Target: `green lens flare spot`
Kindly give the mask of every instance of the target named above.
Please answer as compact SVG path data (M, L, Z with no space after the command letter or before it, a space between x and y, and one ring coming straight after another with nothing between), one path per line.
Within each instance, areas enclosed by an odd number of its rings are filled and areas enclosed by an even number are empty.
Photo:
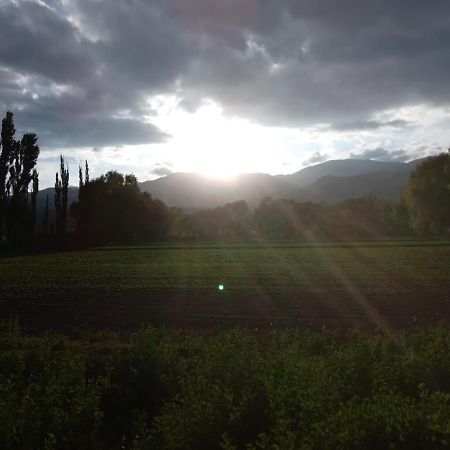
M218 286L218 290L221 291L225 290L224 289L224 285L223 284L219 284Z

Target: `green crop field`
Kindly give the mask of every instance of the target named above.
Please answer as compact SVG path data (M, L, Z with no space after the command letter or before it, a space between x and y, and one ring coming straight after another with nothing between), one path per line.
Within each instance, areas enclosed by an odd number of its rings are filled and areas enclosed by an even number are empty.
M44 321L51 320L52 312L63 314L59 322L64 323L64 312L73 323L119 326L145 321L187 326L232 324L263 326L276 326L287 323L313 325L348 323L352 325L367 324L386 326L423 320L445 320L449 317L450 275L450 243L439 241L368 241L370 242L310 244L286 242L237 245L212 243L202 244L157 244L149 246L104 248L77 252L9 257L0 259L0 296L3 316L14 314L28 323L35 312L40 312Z
M448 448L450 440L449 418L450 404L450 242L434 241L375 241L307 244L289 242L236 244L156 244L151 246L102 248L84 251L0 258L0 318L8 327L0 327L0 441L6 449L22 448L247 449Z

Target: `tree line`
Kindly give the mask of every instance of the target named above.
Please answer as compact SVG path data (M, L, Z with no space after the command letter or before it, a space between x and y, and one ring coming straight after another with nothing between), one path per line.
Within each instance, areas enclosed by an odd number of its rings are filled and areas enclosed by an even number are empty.
M291 199L274 199L270 197L264 198L253 212L243 200L222 206L189 214L180 209L172 209L171 236L180 239L240 239L245 238L318 240L322 239L333 240L380 238L397 237L442 237L450 235L450 152L428 158L413 171L407 184L398 199L392 200L380 198L373 194L347 200L334 204L301 202Z
M124 243L171 239L206 239L210 240L257 239L328 239L333 240L371 238L394 236L445 236L450 232L450 152L428 158L416 168L398 200L387 200L370 195L333 204L298 202L292 199L280 199L264 198L253 212L244 200L215 208L189 213L179 208L170 208L147 193L140 191L136 177L132 174L124 175L113 170L95 179L90 178L88 161L79 167L78 200L69 205L69 169L64 157L60 155L59 170L55 175L53 203L47 194L40 226L37 222L37 196L39 188L39 176L36 165L40 151L35 133L26 133L20 140L16 140L13 114L8 111L2 122L0 146L0 240L12 246L28 245L39 242L60 244L70 242L83 245L110 243Z
M39 186L39 175L35 167L40 151L35 133L26 133L20 141L15 140L15 130L12 112L8 112L2 122L0 146L0 242L13 247L29 246L31 244L47 244L65 245L69 243L77 245L99 244L113 242L137 242L166 239L169 231L169 210L165 204L140 191L136 177L131 174L125 175L112 171L95 179L90 179L88 161L79 167L79 179L78 200L69 205L69 185L70 179L69 168L62 154L60 158L59 170L55 175L53 206L47 194L40 224L37 224L37 210L36 203Z

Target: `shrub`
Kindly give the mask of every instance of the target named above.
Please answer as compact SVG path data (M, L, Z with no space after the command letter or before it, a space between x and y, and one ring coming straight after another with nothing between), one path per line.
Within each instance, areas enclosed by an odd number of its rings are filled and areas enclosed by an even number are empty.
M22 338L13 325L0 341L0 440L2 449L228 449L308 449L449 448L450 441L450 330L443 327L367 336L355 331L345 333L284 331L274 333L262 341L242 331L230 331L207 337L146 327L129 340L114 339L103 342L70 341L60 337Z

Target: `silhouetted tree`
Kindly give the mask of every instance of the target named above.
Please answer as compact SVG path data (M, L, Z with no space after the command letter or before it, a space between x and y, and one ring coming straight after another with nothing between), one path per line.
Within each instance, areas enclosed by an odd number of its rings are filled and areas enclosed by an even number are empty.
M78 195L80 196L82 189L82 188L85 184L89 183L89 169L88 162L89 161L85 160L84 171L84 180L83 177L83 172L82 167L83 166L79 165L79 190Z
M36 221L36 216L37 210L36 206L37 196L39 189L39 178L38 173L35 168L34 170L33 168L32 178L32 182L31 203L31 214L32 226L32 230L33 232Z
M10 157L9 176L6 184L7 196L6 225L8 240L16 242L28 241L32 238L36 209L29 202L29 194L28 190L31 182L33 183L33 190L38 187L38 175L35 169L36 162L40 152L36 135L32 133L25 134L20 142L16 141L13 143ZM35 201L36 192L32 192L32 202Z
M56 234L59 236L63 236L66 231L67 220L68 204L68 195L69 175L69 171L68 167L65 163L63 156L61 154L60 159L60 173L56 173L55 188L55 202L56 224Z
M0 144L1 153L0 154L0 242L2 241L4 232L4 226L7 204L7 179L11 162L11 155L15 142L14 138L15 134L15 129L13 119L13 113L8 111L5 118L2 120L2 124Z
M425 234L441 234L450 231L450 151L436 156L430 157L415 168L411 175L408 184L402 194L404 200L414 228L418 233Z
M140 193L136 177L132 175L125 175L112 171L98 178L83 184L78 201L71 206L71 214L77 223L77 231L80 238L87 242L93 243L116 242L134 242L164 239L167 234L169 226L169 213L167 207L161 202L152 198L148 193Z
M82 188L84 183L83 180L83 172L80 164L79 169L79 189L78 194L80 194Z

